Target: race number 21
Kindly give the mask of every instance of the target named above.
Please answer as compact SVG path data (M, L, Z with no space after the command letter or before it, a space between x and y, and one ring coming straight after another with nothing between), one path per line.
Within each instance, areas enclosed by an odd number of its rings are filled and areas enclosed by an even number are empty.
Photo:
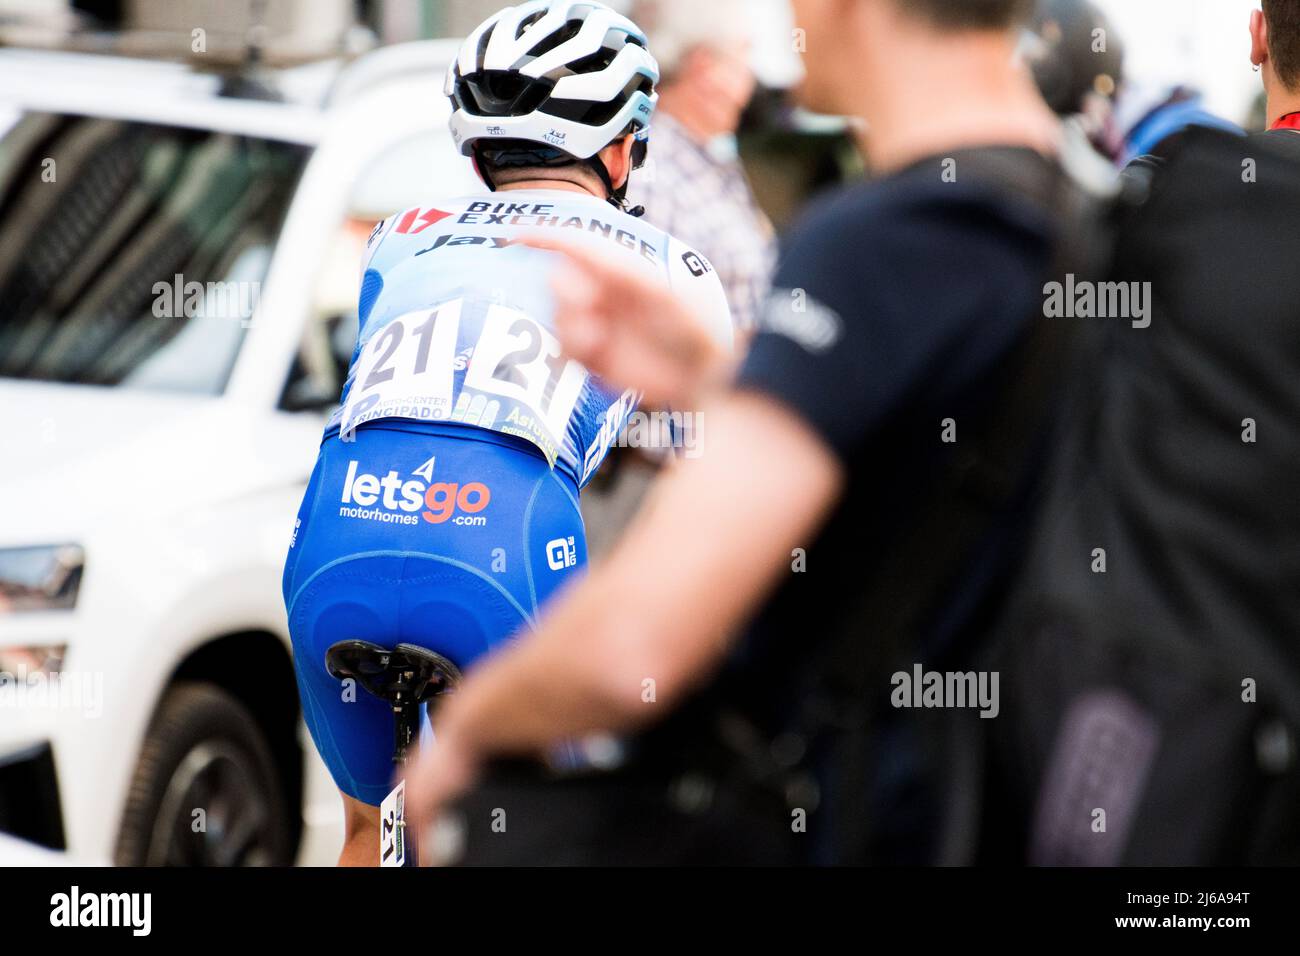
M453 398L455 357L462 302L457 300L430 310L421 310L398 317L377 332L366 345L358 361L343 428L346 433L367 419L393 413L391 406L401 406L411 413L416 403L433 419L448 418Z
M565 433L568 421L587 379L587 373L582 366L563 357L560 343L552 333L535 320L520 312L494 304L489 310L464 383L466 388L515 401L543 423L553 439L559 441Z

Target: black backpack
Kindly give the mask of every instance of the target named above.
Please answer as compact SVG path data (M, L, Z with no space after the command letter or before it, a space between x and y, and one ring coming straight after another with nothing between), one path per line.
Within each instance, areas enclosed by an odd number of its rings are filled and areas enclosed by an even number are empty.
M926 661L926 669L998 674L998 718L985 721L973 710L917 711L910 718L923 750L916 791L938 808L931 862L1190 865L1300 862L1300 301L1290 293L1300 248L1300 136L1287 132L1249 138L1195 128L1126 173L1124 191L1083 211L1052 202L1065 237L1053 264L1054 280L1075 272L1080 283L1150 283L1150 324L1135 318L1034 318L1024 343L1005 364L996 424L969 440L949 473L939 476L928 514L894 550L887 577L871 581L830 637L804 693L813 714L839 714L834 721L805 720L799 735L816 742L838 806L822 836L836 862L869 863L877 859L892 822L869 819L870 751L878 731L869 702L880 697L891 673L918 659L918 638L968 563L971 550L1042 462L1034 454L1046 432L1052 448L1025 546L982 630L963 633L942 661ZM1023 196L1032 170L983 167L978 173Z
M1219 865L1300 862L1300 484L1300 301L1293 293L1300 253L1300 135L1285 133L1247 138L1196 129L1181 137L1173 153L1135 177L1139 192L1116 209L1112 282L1151 284L1150 327L1100 318L1076 340L1089 357L1075 382L1075 398L1040 515L1005 614L988 640L984 665L1001 673L1002 713L991 729L982 856L1048 864Z

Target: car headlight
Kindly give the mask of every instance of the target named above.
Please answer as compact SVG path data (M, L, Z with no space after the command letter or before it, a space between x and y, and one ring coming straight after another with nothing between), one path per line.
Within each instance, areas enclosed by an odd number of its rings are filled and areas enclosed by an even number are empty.
M77 545L48 546L0 549L0 614L30 611L70 609L75 606L84 566L84 551Z

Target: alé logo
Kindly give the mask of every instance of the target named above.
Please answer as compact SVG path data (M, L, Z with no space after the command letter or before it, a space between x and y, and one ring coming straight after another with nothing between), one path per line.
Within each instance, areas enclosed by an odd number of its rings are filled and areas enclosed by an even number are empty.
M554 539L546 544L546 550L548 565L551 571L559 571L576 566L577 560L576 539L573 535L566 538Z
M450 523L460 526L485 526L488 518L481 514L491 503L491 490L482 482L459 483L433 481L437 457L432 457L405 480L395 469L382 476L360 472L360 463L354 460L350 462L341 497L342 506L360 509L380 509L392 515L409 517L413 522L416 514L425 522L435 525ZM373 517L368 514L357 514L358 517Z

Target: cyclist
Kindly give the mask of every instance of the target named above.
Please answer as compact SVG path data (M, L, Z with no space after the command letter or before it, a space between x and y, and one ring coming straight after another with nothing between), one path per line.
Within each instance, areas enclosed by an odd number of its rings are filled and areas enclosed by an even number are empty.
M530 233L558 233L622 257L696 303L711 334L724 344L731 341L731 321L721 285L706 258L625 211L628 176L645 158L659 70L637 25L599 3L573 0L538 0L501 10L468 37L447 77L453 139L491 192L406 210L376 226L363 263L359 338L340 405L328 425L300 513L283 578L305 721L345 800L347 838L339 863L371 865L379 858L378 808L391 787L392 713L378 698L344 692L324 666L325 651L336 641L356 638L388 646L401 642L423 645L463 670L514 633L530 629L543 602L583 567L587 555L577 498L638 402L634 392L611 392L581 366L563 356L552 327L551 280L560 258L519 244Z

